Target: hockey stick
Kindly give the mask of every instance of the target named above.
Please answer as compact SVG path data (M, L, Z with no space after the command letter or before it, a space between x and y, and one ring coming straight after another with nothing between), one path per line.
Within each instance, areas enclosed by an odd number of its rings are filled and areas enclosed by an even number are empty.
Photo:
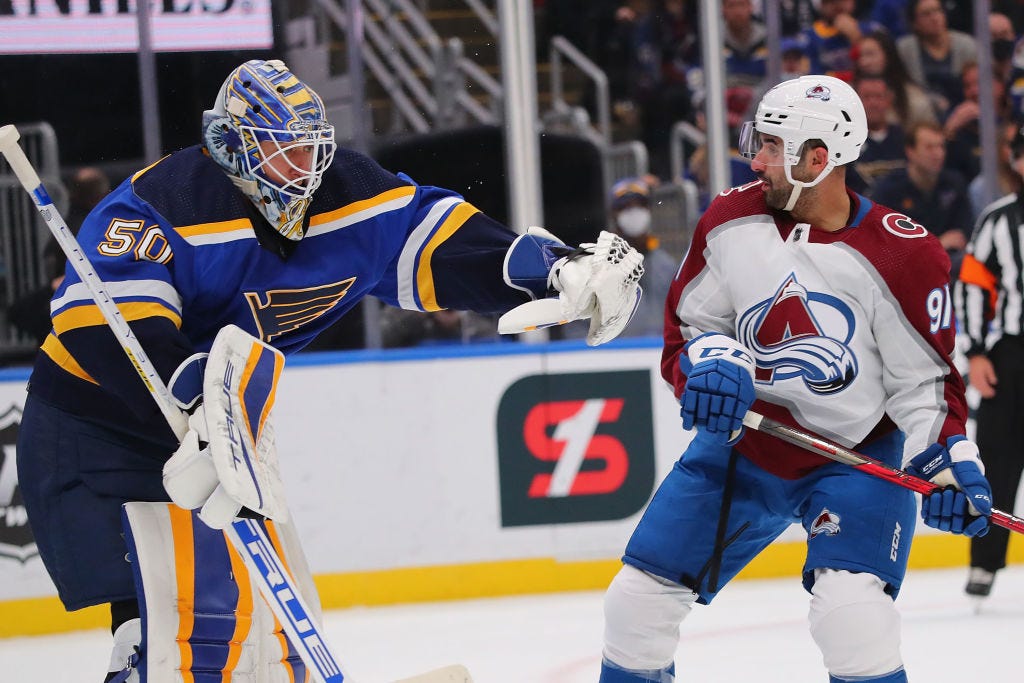
M832 442L766 417L753 411L748 411L743 420L744 425L752 429L772 435L782 440L819 454L837 462L849 465L868 474L888 481L921 494L926 495L942 490L942 487L871 457L852 451ZM993 508L989 518L990 523L1024 534L1024 519Z
M166 385L155 370L134 334L47 193L32 165L17 142L20 137L14 125L5 125L0 128L0 152L6 159L83 283L87 286L105 321L112 331L179 441L188 431L187 416L175 405ZM261 593L314 678L320 683L342 683L346 678L311 616L311 612L262 527L253 519L238 519L223 530L243 560L250 574L255 577ZM471 683L468 673L462 666L452 666L409 679L409 683Z

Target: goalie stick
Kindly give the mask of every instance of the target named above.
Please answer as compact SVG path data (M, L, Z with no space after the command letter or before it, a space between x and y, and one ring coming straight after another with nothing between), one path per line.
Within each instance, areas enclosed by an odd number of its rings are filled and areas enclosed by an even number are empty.
M14 125L5 125L0 128L0 153L4 156L83 283L87 286L105 321L112 331L179 441L188 431L187 416L177 408L165 384L158 374L126 321L46 191L33 167L18 143L19 133ZM314 678L318 683L342 683L350 678L345 675L312 617L312 613L260 524L253 519L237 519L223 530L258 584L261 593ZM468 671L459 664L416 676L397 683L472 683Z
M926 495L942 490L940 486L876 459L850 450L827 440L771 419L753 411L748 411L743 420L744 425L752 429L769 434L787 442L824 456L834 461L849 465L868 474L888 481L921 494ZM1024 519L993 508L989 518L989 522L1024 535Z

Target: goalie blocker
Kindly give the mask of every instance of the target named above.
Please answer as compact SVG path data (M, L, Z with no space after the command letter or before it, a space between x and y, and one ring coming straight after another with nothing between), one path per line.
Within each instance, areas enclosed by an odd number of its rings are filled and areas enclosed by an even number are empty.
M287 509L279 471L271 415L278 380L284 364L284 357L280 352L233 325L227 325L219 332L209 354L196 354L185 361L171 379L170 390L182 409L191 410L189 429L180 446L164 466L163 483L172 500L185 509L201 508L200 517L207 525L218 529L226 527L243 507L265 517L279 521L287 520Z

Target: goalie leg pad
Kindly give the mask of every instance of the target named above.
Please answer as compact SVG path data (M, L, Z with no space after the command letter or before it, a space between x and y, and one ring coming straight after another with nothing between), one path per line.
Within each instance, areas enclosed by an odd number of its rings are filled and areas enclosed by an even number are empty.
M903 665L900 653L900 617L893 600L884 590L885 582L871 574L829 569L817 569L815 573L809 617L811 634L823 655L825 666L835 680L877 681L904 680L900 678L890 679L894 675L902 675Z
M646 672L667 670L672 664L679 640L679 625L691 610L698 595L686 587L655 576L629 565L624 565L612 581L606 593L604 605L605 623L603 657L616 667L628 671Z
M208 528L194 513L166 503L129 503L124 506L124 529L136 582L141 618L141 639L137 670L140 683L179 683L184 678L199 682L231 680L237 683L274 683L306 680L305 666L291 647L240 558L221 531Z

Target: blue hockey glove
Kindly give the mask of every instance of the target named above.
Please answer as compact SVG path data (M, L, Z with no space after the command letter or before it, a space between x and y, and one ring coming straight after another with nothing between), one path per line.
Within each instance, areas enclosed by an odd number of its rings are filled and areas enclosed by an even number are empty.
M735 340L725 335L710 333L695 338L686 344L687 357L680 356L680 369L687 374L687 381L681 399L681 414L684 429L696 428L723 444L735 443L742 436L743 426L742 421L755 399L753 376L754 363L751 354Z
M984 536L988 531L988 518L992 509L992 493L990 485L984 475L984 467L978 455L977 446L963 436L949 437L946 448L939 444L934 444L910 460L905 469L909 473L944 487L942 490L922 497L921 519L929 526L954 533L969 536Z

